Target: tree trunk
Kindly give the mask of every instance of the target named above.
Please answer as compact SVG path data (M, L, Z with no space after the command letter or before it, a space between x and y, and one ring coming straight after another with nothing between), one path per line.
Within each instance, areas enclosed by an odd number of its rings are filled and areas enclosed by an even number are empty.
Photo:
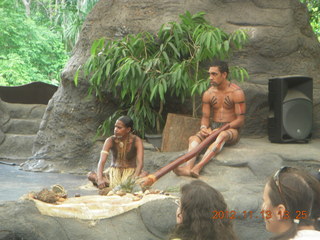
M158 116L156 122L156 129L158 134L161 132L160 119L161 116L163 111L163 101L160 101L160 108L158 112Z
M27 1L29 0L22 0L23 3L25 7L26 11L26 16L29 17L30 17L31 13L31 8L30 10L31 2L32 0Z

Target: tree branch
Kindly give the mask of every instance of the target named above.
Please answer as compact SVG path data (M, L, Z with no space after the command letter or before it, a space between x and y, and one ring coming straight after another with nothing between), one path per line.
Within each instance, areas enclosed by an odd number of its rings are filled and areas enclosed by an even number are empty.
M31 2L32 0L27 1L29 0L22 0L23 3L25 7L26 11L26 16L29 17L30 17L31 13L31 9L30 8Z

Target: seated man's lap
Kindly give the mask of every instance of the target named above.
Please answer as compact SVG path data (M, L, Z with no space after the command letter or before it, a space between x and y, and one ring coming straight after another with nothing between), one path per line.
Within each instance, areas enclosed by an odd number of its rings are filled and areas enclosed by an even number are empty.
M236 144L239 140L240 139L239 135L239 131L236 129L231 128L231 129L226 130L220 133L219 135L223 133L226 133L228 136L228 140L226 142L227 145L232 145ZM204 137L201 133L201 131L200 131L194 136L197 138L202 142L206 137ZM216 131L219 129L217 128L212 131Z

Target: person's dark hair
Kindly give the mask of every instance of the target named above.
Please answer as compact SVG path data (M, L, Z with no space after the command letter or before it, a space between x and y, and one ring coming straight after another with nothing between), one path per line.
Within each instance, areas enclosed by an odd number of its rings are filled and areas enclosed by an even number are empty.
M293 168L288 168L284 171L279 173L277 183L273 176L268 182L270 189L269 195L272 205L275 207L280 204L284 205L289 214L290 220L293 222L292 227L285 232L271 238L271 240L286 240L292 238L297 234L298 226L316 226L316 220L320 215L320 184L313 176L300 170ZM307 215L306 220L302 214L301 216L302 211L306 211ZM298 223L294 223L294 219L299 220Z
M312 209L310 217L314 222L314 226L316 230L320 231L320 184L319 179L318 179L312 175L304 171L299 171L299 173L304 179L308 184L313 191L314 192L314 196Z
M234 232L233 227L232 220L227 218L217 219L213 219L213 211L228 211L227 206L221 193L219 192L209 185L199 180L197 180L185 185L181 189L181 205L180 205L182 217L182 224L177 224L169 239L175 238L179 238L183 240L219 240L233 240L237 239Z
M131 133L133 130L133 120L128 116L122 116L117 119L118 120L120 121L123 122L124 125L128 128L130 127L131 129Z
M219 71L222 73L226 72L228 77L229 73L229 70L228 63L224 61L218 60L216 60L212 62L211 66L214 67L218 67Z

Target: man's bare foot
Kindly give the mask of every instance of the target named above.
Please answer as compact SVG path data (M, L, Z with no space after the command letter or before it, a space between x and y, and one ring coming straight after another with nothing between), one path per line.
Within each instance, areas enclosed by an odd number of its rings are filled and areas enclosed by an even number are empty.
M195 167L193 168L192 168L190 172L191 176L195 178L199 178L200 174L200 170L202 170L196 167Z
M99 189L99 195L107 196L107 195L112 189L109 187L104 187L106 188Z
M92 171L93 172L89 172L87 175L88 180L94 183L98 182L97 181L97 174L96 173Z
M141 178L146 177L149 173L147 171L141 170L141 174L140 172L139 178Z
M181 176L190 176L190 168L188 167L178 167L174 169L173 170L173 171L176 175Z

